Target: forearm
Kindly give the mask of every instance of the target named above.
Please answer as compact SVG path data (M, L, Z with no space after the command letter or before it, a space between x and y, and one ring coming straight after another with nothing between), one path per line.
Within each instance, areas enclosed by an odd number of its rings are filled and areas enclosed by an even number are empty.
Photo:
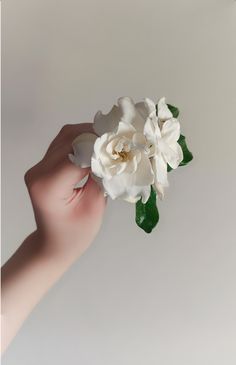
M34 232L25 240L16 252L2 268L2 352L6 348L19 329L23 322L35 306L49 289L61 276L64 273L77 257L72 255L65 255L61 252L51 254L44 242L37 232Z

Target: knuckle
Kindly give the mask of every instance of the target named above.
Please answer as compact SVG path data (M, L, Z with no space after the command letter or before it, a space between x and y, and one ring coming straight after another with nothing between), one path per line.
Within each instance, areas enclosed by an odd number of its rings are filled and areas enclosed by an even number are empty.
M37 177L40 176L38 172L39 167L40 163L37 164L27 170L24 175L24 180L27 187L30 188L32 184L33 184L36 179L37 181Z
M66 124L61 128L60 132L62 133L66 133L72 129L70 128L74 125L70 124Z
M29 171L28 169L24 175L24 180L26 185L28 186L30 182L31 173L32 169L29 169Z

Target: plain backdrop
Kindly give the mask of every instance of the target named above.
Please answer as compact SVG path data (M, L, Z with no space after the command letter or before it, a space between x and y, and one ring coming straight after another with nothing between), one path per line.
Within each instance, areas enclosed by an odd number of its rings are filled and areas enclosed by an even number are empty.
M95 242L82 258L72 267L36 308L26 322L3 358L3 365L58 365L71 364L94 365L236 365L236 274L235 193L236 97L236 2L232 0L181 0L177 1L151 0L140 1L136 0L8 0L3 2L2 50L3 188L3 262L8 259L22 241L34 228L33 214L23 179L24 172L39 160L50 142L64 124L91 121L98 108L107 112L119 96L130 95L137 101L147 96L155 99L165 95L168 101L181 109L181 125L195 158L190 165L169 174L170 187L163 202L159 203L160 223L150 236L136 227L134 220L134 206L120 201L109 202L103 226Z

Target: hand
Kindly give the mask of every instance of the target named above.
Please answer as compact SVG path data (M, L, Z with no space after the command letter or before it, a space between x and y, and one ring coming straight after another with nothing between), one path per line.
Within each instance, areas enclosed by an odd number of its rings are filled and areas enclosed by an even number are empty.
M68 154L72 152L72 141L80 134L86 132L93 132L92 124L88 123L73 125L65 125L50 145L43 159L25 174L25 180L31 199L35 215L37 226L37 233L40 237L40 241L47 253L67 255L77 257L87 248L97 234L101 224L105 206L105 200L103 192L90 175L87 182L81 189L75 189L75 185L90 172L88 168L84 169L75 166L68 158Z
M54 139L42 160L25 174L25 179L31 199L37 225L37 230L28 236L11 258L5 264L2 269L2 334L2 351L6 348L32 310L50 288L86 249L95 237L100 227L105 207L105 201L104 194L90 176L87 182L81 189L75 189L75 185L90 172L89 169L82 169L73 165L67 155L72 152L71 142L80 134L84 132L93 132L92 125L88 124L70 125L63 127L58 136Z

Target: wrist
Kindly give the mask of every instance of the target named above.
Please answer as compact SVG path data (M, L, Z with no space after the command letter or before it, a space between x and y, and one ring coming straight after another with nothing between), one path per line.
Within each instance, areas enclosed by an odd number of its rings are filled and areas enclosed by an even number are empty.
M78 235L73 234L73 231L69 232L62 232L58 231L54 232L50 231L46 231L41 229L37 229L33 234L34 238L37 248L38 253L42 260L55 263L62 266L64 265L65 267L69 266L81 256L85 250L88 245L85 238L78 238Z

